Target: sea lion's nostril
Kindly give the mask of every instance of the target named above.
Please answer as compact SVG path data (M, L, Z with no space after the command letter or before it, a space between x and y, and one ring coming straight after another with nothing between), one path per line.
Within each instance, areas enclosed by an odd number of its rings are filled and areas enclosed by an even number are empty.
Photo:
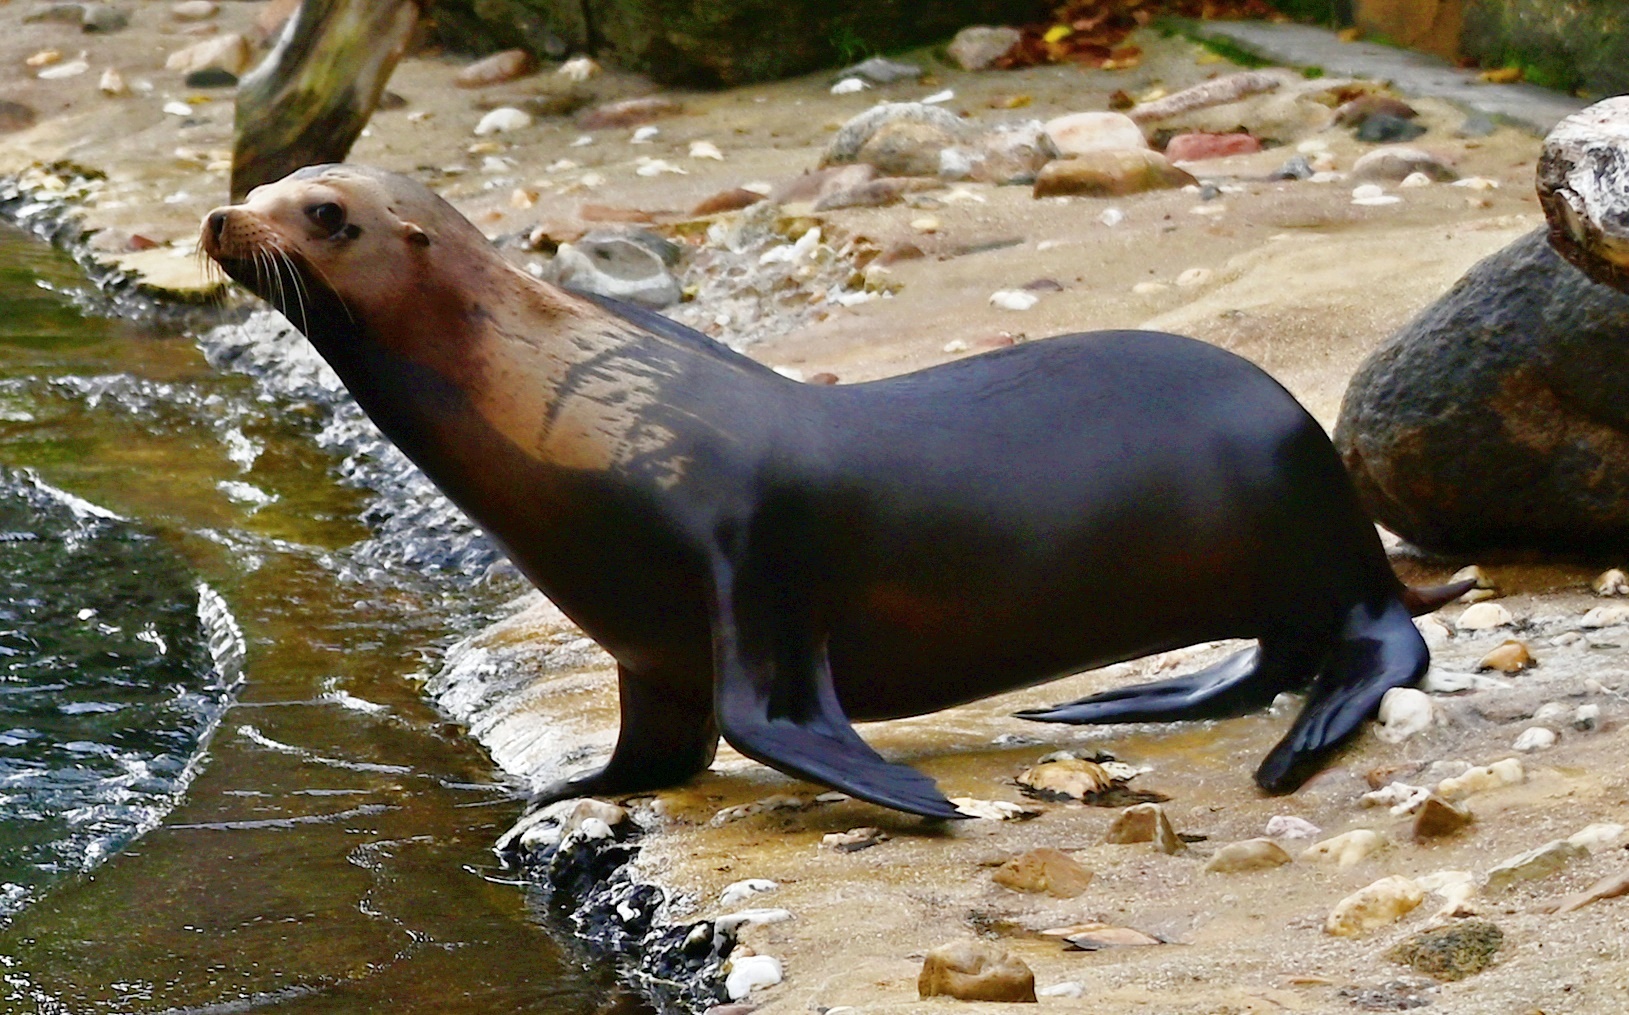
M227 213L223 210L217 210L208 215L208 228L213 238L219 240L223 234L227 219Z

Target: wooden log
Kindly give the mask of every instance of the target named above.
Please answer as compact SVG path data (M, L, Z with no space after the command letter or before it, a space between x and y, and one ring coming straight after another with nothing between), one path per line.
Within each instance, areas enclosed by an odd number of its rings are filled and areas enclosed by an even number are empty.
M1619 96L1598 102L1560 122L1547 136L1538 166L1537 183L1538 196L1548 218L1550 242L1560 254L1599 283L1629 293L1629 96Z
M253 187L279 179L304 166L343 161L377 105L388 78L407 47L421 11L417 0L304 0L267 58L240 82L236 101L234 154L230 189L233 202L241 201Z

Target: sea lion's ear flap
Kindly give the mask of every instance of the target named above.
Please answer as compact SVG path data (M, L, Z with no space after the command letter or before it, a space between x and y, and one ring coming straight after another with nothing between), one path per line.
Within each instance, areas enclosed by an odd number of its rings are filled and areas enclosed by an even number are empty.
M411 222L404 222L403 229L406 240L413 245L423 247L430 246L431 240L427 233L419 226Z

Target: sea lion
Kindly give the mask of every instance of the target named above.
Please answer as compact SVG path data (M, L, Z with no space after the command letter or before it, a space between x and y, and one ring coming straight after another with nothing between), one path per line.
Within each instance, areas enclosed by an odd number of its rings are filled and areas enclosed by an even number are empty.
M667 788L708 767L720 735L749 758L869 801L933 818L961 816L927 776L875 754L849 723L921 714L1118 661L1215 639L1258 638L1259 645L1191 676L1105 693L1025 717L1047 721L1103 723L1228 716L1263 707L1282 691L1308 690L1304 710L1255 775L1269 792L1293 791L1374 711L1384 691L1419 680L1429 655L1409 616L1464 591L1463 586L1413 593L1397 579L1324 431L1282 386L1244 359L1195 340L1154 332L1106 331L1027 343L881 381L841 386L801 385L654 312L546 285L506 262L472 224L418 182L382 171L337 164L304 169L204 218L201 246L228 274L282 311L307 335L381 429L496 541L526 576L618 661L621 735L605 768L544 790L534 801Z

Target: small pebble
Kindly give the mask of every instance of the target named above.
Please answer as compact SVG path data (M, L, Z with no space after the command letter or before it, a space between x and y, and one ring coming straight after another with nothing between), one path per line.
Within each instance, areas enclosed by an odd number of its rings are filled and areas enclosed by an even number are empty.
M831 86L830 93L834 95L854 94L868 89L870 85L858 78L845 78Z
M1137 295L1154 295L1166 292L1170 290L1171 286L1165 283L1157 282L1142 282L1132 286L1132 292Z
M1036 993L1038 997L1056 997L1079 998L1085 995L1085 987L1080 981L1063 981L1043 988L1037 988Z
M1452 639L1452 632L1440 619L1434 616L1415 618L1415 624L1427 646L1433 652L1448 644Z
M730 959L729 970L725 979L725 989L732 1001L738 1001L746 997L755 989L779 984L783 978L783 971L780 961L772 956L753 955Z
M888 835L877 827L865 826L842 832L828 833L822 837L821 846L841 852L855 852L875 846L888 839Z
M1400 743L1430 727L1436 719L1435 707L1429 695L1415 688L1399 687L1386 691L1380 702L1378 714L1379 727L1376 731L1376 737L1386 743Z
M1591 703L1579 706L1575 711L1572 721L1572 725L1576 730L1583 731L1593 730L1598 724L1601 712L1600 705Z
M1477 664L1477 671L1494 670L1510 674L1519 673L1533 666L1535 661L1527 645L1519 640L1512 639L1505 642L1485 655Z
M1301 855L1302 860L1321 863L1333 863L1342 868L1349 868L1388 846L1388 840L1379 832L1367 829L1355 829L1314 844L1306 849Z
M1191 288L1206 284L1213 276L1213 270L1205 268L1196 267L1185 270L1177 276L1175 283L1179 288Z
M759 878L750 878L731 883L720 893L719 904L725 907L732 907L757 894L773 891L780 887L778 883L772 880Z
M1588 855L1588 849L1565 840L1555 840L1506 860L1489 870L1486 880L1488 892L1500 892L1522 881L1539 879L1555 873L1574 859Z
M1489 630L1512 625L1515 617L1501 604L1490 602L1472 604L1462 613L1456 622L1457 629L1461 631L1478 631ZM1629 615L1629 608L1625 608L1626 615Z
M1117 226L1125 220L1125 214L1121 209L1110 207L1099 214L1098 221L1103 225L1111 228Z
M1041 847L1009 859L991 877L997 884L1016 891L1048 894L1058 898L1074 898L1085 892L1094 875L1067 854L1049 847Z
M1375 184L1364 184L1355 188L1352 192L1352 204L1363 206L1381 206L1401 203L1401 198L1394 195L1387 195L1381 187Z
M994 943L975 940L964 940L939 946L928 952L918 979L919 997L950 996L961 1000L1005 1002L1036 1002L1033 971L1020 959Z
M1375 882L1338 902L1326 919L1324 931L1332 936L1353 937L1396 922L1415 908L1424 900L1425 892L1416 881L1402 876L1391 876Z
M591 58L584 56L578 56L566 61L557 69L556 73L574 82L584 82L601 72L600 66Z
M1623 839L1626 829L1623 824L1599 822L1588 825L1568 838L1567 842L1592 852L1605 847L1615 847Z
M1546 750L1554 746L1558 740L1558 736L1554 731L1542 726L1536 726L1528 728L1521 733L1513 744L1513 749L1524 753L1528 753Z
M1413 189L1431 186L1435 181L1425 173L1416 171L1410 174L1400 181L1399 188L1406 188Z
M703 158L718 161L724 161L724 155L716 145L709 141L699 140L690 143L688 153L691 158Z
M102 93L111 97L127 96L131 91L120 73L115 68L107 68L102 74L99 81L98 88Z
M1257 838L1228 844L1218 849L1204 866L1204 871L1216 873L1234 873L1261 870L1279 866L1292 862L1292 857L1272 839Z
M1592 591L1597 595L1605 597L1629 595L1629 578L1622 569L1613 568L1604 572L1591 582Z
M924 216L912 220L909 225L913 230L923 233L935 233L941 228L940 220L932 216ZM1022 307L1008 309L1028 309ZM994 302L994 296L991 301Z
M161 110L166 114L181 117L191 116L194 111L192 107L186 103L178 101L171 101L165 103Z
M1417 840L1446 837L1461 830L1474 820L1470 812L1454 805L1432 793L1422 804L1416 813L1412 828L1413 837Z
M1629 606L1614 605L1594 607L1586 613L1580 622L1580 626L1587 629L1596 629L1629 623Z
M64 63L49 66L37 72L36 77L42 80L59 80L79 76L89 71L89 63L81 58Z
M198 21L205 20L215 17L219 10L219 5L211 0L183 0L172 5L170 10L173 18L184 21Z
M478 88L515 79L529 73L536 65L530 53L523 49L510 49L487 56L464 67L454 76L454 84L461 88Z
M1441 980L1457 981L1478 973L1490 965L1503 943L1504 934L1496 925L1486 920L1471 919L1425 930L1397 944L1386 953L1387 959L1409 966L1419 973Z
M1265 827L1265 836L1273 838L1312 838L1320 834L1321 830L1317 825L1300 817L1289 815L1276 815L1269 819Z
M1175 831L1163 808L1156 803L1145 803L1126 808L1114 821L1105 837L1105 844L1129 844L1145 842L1153 842L1156 850L1171 856L1187 848Z
M1525 778L1525 772L1519 759L1511 757L1489 765L1470 769L1462 775L1442 780L1437 787L1437 792L1446 799L1455 800L1481 792L1521 783Z

